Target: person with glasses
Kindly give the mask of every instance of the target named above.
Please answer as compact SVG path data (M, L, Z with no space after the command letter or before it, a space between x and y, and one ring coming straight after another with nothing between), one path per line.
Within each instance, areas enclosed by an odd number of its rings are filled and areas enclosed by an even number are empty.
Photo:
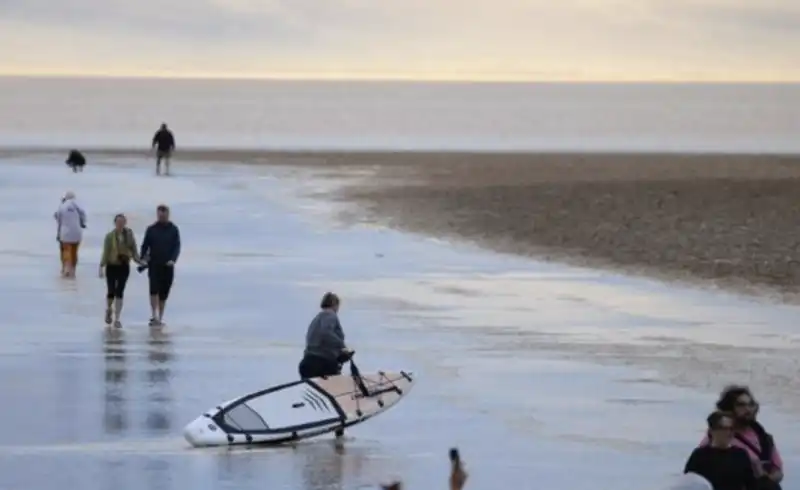
M731 385L724 388L716 404L717 409L731 413L734 418L734 430L732 444L744 450L751 460L759 478L759 488L763 490L781 490L780 482L784 479L783 468L783 461L773 438L757 420L759 405L747 386ZM707 444L708 436L700 443Z
M759 490L754 468L745 450L733 445L734 433L734 415L718 410L707 416L708 434L708 442L694 450L687 461L683 473L694 473L706 479L711 485L714 490Z

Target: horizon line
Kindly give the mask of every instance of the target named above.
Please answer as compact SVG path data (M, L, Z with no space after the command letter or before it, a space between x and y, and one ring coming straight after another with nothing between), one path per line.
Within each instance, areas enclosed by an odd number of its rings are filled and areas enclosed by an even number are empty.
M131 74L79 73L13 73L0 71L0 79L39 79L130 80L177 81L279 81L302 82L348 82L352 83L387 82L426 83L462 83L549 84L725 84L791 85L800 83L800 79L734 79L712 78L674 78L662 77L613 79L615 78L585 78L555 77L551 78L517 77L495 77L477 76L473 77L396 75L384 74L380 75L314 74L300 74L294 73L263 75L237 74Z

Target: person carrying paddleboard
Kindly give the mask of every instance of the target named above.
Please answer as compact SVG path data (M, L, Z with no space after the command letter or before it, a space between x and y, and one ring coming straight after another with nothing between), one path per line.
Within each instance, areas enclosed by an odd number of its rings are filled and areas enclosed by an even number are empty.
M299 364L298 369L300 377L304 379L325 376L333 376L341 374L341 365L352 357L353 351L346 347L344 333L338 315L340 300L336 294L327 291L321 300L320 305L321 310L310 323L306 335L306 344L303 357ZM343 434L343 429L338 429L335 435L340 438Z
M338 315L340 300L336 294L327 291L320 302L321 310L314 318L309 325L306 336L306 344L303 357L298 367L300 378L309 378L325 376L332 376L341 374L341 366L352 356L352 351L346 347L344 333Z

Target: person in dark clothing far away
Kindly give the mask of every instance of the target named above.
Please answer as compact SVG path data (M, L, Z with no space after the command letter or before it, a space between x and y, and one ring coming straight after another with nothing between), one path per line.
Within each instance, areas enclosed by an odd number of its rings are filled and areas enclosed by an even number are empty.
M168 128L166 123L162 123L159 129L154 135L152 141L152 147L156 149L156 174L160 175L161 164L162 158L165 162L165 174L170 175L170 162L172 154L175 148L175 141L173 133Z
M72 149L69 153L65 163L71 168L74 173L81 172L86 164L86 160L83 154L77 150Z
M707 420L709 435L708 444L696 448L690 456L685 466L684 473L694 473L703 477L711 484L714 490L760 490L756 476L754 467L745 450L732 444L734 436L734 415L726 412L716 411L708 416Z
M341 365L352 357L353 351L346 347L344 333L338 317L338 313L341 301L336 294L327 291L320 302L321 310L310 323L306 335L306 345L303 357L298 366L299 375L303 379L341 374ZM340 429L336 431L336 437L341 437L344 431Z
M748 387L737 385L731 385L724 388L721 393L716 405L717 409L732 413L734 418L734 436L732 444L744 450L756 469L756 473L759 478L759 490L781 490L780 484L784 477L783 470L783 461L773 438L757 420L759 406ZM707 437L701 442L701 446L707 441Z
M150 326L163 326L163 316L166 304L174 279L174 269L181 251L181 244L179 228L170 221L170 212L168 207L162 204L157 207L157 221L146 229L141 246L139 255L147 264L151 312Z

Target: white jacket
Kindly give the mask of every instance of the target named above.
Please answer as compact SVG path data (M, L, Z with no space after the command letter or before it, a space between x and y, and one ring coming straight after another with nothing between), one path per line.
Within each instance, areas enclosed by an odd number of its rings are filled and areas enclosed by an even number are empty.
M66 199L59 207L54 216L58 224L58 239L64 243L81 243L83 232L83 227L86 223L86 215L83 209L76 203L74 199Z

